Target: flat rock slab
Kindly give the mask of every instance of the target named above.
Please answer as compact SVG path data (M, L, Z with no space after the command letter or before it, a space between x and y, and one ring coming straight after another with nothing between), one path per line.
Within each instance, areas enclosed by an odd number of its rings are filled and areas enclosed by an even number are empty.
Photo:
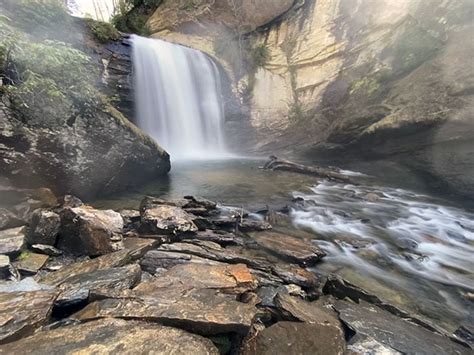
M65 266L59 270L48 274L42 277L37 280L41 283L52 285L59 285L65 282L69 279L76 276L98 270L108 269L110 268L122 266L131 261L134 254L138 253L141 248L135 249L127 249L116 252L93 259L75 263Z
M65 208L61 213L61 228L58 240L58 248L66 251L75 255L99 256L121 249L120 240L115 240L116 238L120 239L120 235L123 229L123 217L118 213L111 210L97 210L91 207L85 205L80 207L70 208Z
M158 271L157 270L169 269L177 265L190 263L193 264L202 264L217 265L222 263L213 260L202 258L198 256L186 254L175 252L170 252L158 250L149 250L140 261L140 265L144 271L154 274Z
M52 309L53 303L56 298L58 293L55 291L34 291L32 292L16 292L0 293L0 344L16 340L22 337L30 334L36 329L46 323L49 318Z
M376 306L363 301L358 304L354 304L342 301L337 301L335 306L341 320L351 329L361 336L365 336L370 337L383 344L393 349L403 353L430 354L472 354L472 350L452 341L447 337L431 332L424 328L415 324L402 319Z
M15 342L0 346L0 354L18 354L22 353L35 354L139 354L188 354L217 355L218 351L211 341L202 337L177 329L143 322L114 319L104 319L77 325L68 326L52 330L39 332L34 335Z
M0 231L0 254L12 255L16 255L20 253L25 244L25 238L26 240L25 231L25 227L16 227L18 228L13 228L5 230Z
M140 232L146 233L167 234L178 234L186 232L195 232L198 230L197 226L193 223L194 216L188 213L181 208L176 206L162 205L158 205L150 208L146 208L141 211L141 219Z
M166 288L161 292L155 292L148 297L141 297L137 299L107 299L91 303L70 318L84 321L102 318L115 318L136 319L155 322L171 326L177 326L199 334L210 335L233 332L243 334L247 334L257 312L254 306L236 301L234 297L220 294L215 290L210 289L196 290L183 290Z
M322 355L340 355L344 354L345 348L345 342L344 337L337 333L330 327L323 325L292 322L279 322L260 332L248 342L244 345L242 353L245 355L272 355L276 354L295 355L309 354Z
M43 254L33 253L29 253L16 263L15 262L15 267L19 270L24 273L32 274L36 274L45 264L49 258L49 256Z
M273 254L285 260L305 266L310 266L316 264L320 259L326 255L321 249L309 240L286 235L284 234L273 232L263 232L259 233L251 233L252 237L260 247Z
M379 342L374 339L369 337L359 336L355 335L351 340L350 343L347 347L347 355L361 355L372 354L395 355L401 355L402 353L395 350Z
M155 293L159 293L161 290L169 288L186 289L215 289L225 293L242 293L246 291L253 290L257 287L257 282L245 264L235 264L231 265L225 264L214 265L204 264L183 264L175 266L152 280L141 284L135 288L136 293L143 296L149 296Z

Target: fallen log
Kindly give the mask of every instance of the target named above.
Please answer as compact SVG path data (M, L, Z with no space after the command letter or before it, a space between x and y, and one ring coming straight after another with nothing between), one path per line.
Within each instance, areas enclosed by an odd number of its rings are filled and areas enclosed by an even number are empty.
M341 173L339 169L335 168L325 168L318 166L309 166L296 163L286 160L280 159L273 155L272 155L266 163L260 168L266 170L277 170L294 172L296 173L314 176L327 179L333 181L348 183L353 183L349 177Z

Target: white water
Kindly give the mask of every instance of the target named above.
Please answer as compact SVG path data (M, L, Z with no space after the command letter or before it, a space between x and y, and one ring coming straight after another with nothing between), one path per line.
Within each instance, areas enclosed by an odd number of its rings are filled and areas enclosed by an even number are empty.
M213 61L202 52L156 39L132 36L134 81L138 125L151 136L170 154L172 159L204 159L226 157L226 152L223 135L223 123L224 119L220 85L219 71Z

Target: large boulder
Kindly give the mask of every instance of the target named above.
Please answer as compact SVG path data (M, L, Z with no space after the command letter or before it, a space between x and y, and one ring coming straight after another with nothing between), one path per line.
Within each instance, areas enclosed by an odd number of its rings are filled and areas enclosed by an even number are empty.
M34 186L47 186L62 194L70 193L83 198L115 192L151 180L167 173L170 168L169 156L153 139L146 135L126 119L123 115L108 104L92 110L88 115L77 115L67 123L59 124L45 122L26 124L19 119L17 114L8 107L2 104L0 108L0 140L2 144L0 151L0 175L8 178L17 185Z
M192 220L195 218L180 207L158 203L150 203L146 200L141 203L141 218L140 231L144 233L153 234L171 234L173 235L188 232L196 232L198 229Z
M109 253L123 247L121 243L122 239L123 219L120 214L111 210L97 210L87 206L72 208L65 208L61 213L61 229L58 244L59 249L63 250L75 255L83 255L96 256Z
M15 342L0 346L0 353L11 354L25 352L32 354L101 353L112 354L118 353L123 354L155 354L192 353L198 355L215 355L219 353L211 341L202 337L188 333L182 330L166 327L160 325L134 321L127 321L115 319L107 319L45 331L41 331L30 337Z

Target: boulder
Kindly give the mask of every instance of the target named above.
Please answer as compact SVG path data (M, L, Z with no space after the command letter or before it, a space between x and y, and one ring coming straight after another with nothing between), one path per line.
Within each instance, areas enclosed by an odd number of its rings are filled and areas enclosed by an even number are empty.
M210 335L233 332L246 335L257 312L256 308L251 305L239 302L229 295L224 295L213 289L189 290L185 292L179 289L167 287L165 289L154 292L136 299L107 299L91 303L71 317L82 321L86 321L101 318L130 318L161 323L165 325L176 326L203 335Z
M143 322L114 319L104 319L81 324L68 326L46 331L40 331L34 335L15 342L0 346L0 353L11 354L17 353L42 354L89 354L93 353L114 354L172 354L177 353L203 355L215 355L219 353L211 341L200 336L188 333L182 330Z
M251 233L252 237L260 247L273 254L285 260L305 266L309 266L313 265L326 255L321 249L309 240L295 237L273 232L265 232L261 233Z
M336 301L335 306L340 318L344 323L347 326L358 335L370 337L383 344L397 351L404 353L443 354L470 354L472 350L451 340L447 337L430 331L425 328L398 317L376 306L361 300L359 304L355 304L343 301Z
M0 344L7 343L28 335L48 321L52 309L53 303L57 295L57 291L35 291L31 292L7 292L9 293L0 292Z
M141 219L140 232L145 233L168 234L174 235L186 232L196 232L198 229L193 221L193 216L189 214L179 207L167 205L154 205L151 207L142 209L141 214Z
M22 250L25 244L25 237L26 239L25 232L26 232L24 227L16 227L18 228L13 228L5 230L0 231L0 254L4 254L12 256L18 255Z
M292 322L279 322L263 330L244 344L242 353L246 355L267 355L280 354L297 355L304 354L327 355L341 355L345 353L345 342L344 338L339 332L335 332L333 328L320 324L312 324Z
M60 216L55 212L43 209L37 209L33 214L31 219L27 241L29 245L36 244L41 244L54 246L55 245L61 222Z
M32 253L28 253L22 254L20 259L14 264L17 269L21 272L25 274L35 274L44 266L47 261L49 257L43 254Z
M123 228L123 220L120 214L111 210L97 210L87 206L82 206L73 208L65 208L61 213L61 229L58 241L58 248L75 255L81 255L96 256L106 254L122 248L122 239L121 235Z

